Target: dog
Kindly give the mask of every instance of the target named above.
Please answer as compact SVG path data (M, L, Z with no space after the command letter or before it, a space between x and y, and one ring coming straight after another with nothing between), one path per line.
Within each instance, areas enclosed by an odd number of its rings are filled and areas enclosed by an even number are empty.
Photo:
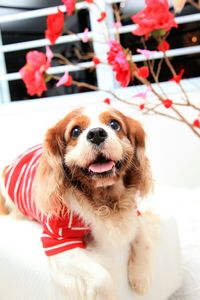
M152 262L154 244L151 225L156 222L153 215L137 212L138 201L148 194L152 188L152 178L149 162L145 152L145 134L144 130L139 122L106 105L75 109L68 114L54 126L47 131L43 145L36 145L24 153L12 164L4 169L1 182L1 212L14 214L16 216L26 216L37 221L42 224L43 228L41 239L45 252L49 259L51 276L54 282L56 296L52 299L83 300L120 300L123 296L123 288L130 288L135 292L142 295L148 292L151 284Z

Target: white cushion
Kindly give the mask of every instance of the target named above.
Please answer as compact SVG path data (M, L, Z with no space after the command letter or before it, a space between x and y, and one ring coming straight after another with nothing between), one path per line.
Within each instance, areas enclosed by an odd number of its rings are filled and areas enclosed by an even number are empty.
M146 208L147 203L156 210L158 214L166 215L176 219L178 226L181 246L182 258L182 266L183 280L180 288L169 300L200 300L200 216L200 188L192 189L165 187L160 187L156 189L155 193L145 205Z
M154 286L149 297L139 297L135 296L134 300L167 300L199 300L200 298L200 262L199 258L200 248L200 189L188 189L167 187L161 187L155 189L155 194L144 203L145 209L148 205L166 220L163 229L163 241L157 250L154 272ZM26 220L14 220L9 217L0 217L0 232L1 236L0 249L0 299L7 300L46 300L50 286L47 258L44 254L40 242L41 227L37 224ZM179 253L176 227L174 220L175 218L178 225L182 255L182 271L183 279L181 287L175 292L180 283L181 275L179 272ZM166 217L172 217L172 219L166 219Z
M26 220L14 220L8 216L0 217L1 246L0 247L0 288L1 294L0 298L4 300L47 300L51 285L49 277L47 258L44 254L40 241L40 237L41 229L39 225L34 222ZM148 295L142 297L135 294L130 297L130 293L126 295L122 292L123 296L121 300L125 299L144 300L165 300L174 293L181 283L181 273L180 252L176 222L172 219L164 219L162 227L162 232L159 244L157 245L153 272L153 285Z

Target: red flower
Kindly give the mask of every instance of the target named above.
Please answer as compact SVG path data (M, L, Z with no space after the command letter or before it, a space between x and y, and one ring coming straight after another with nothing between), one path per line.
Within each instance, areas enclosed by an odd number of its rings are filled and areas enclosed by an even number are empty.
M94 2L94 0L85 0L86 2L90 4Z
M138 76L144 78L148 78L149 74L149 70L147 66L143 66L139 68L138 67L137 72Z
M63 30L64 24L64 13L59 10L56 14L54 14L48 15L47 20L47 28L45 32L45 37L50 40L51 44L55 44L55 42L57 39L57 38L61 36Z
M67 16L71 16L73 13L75 9L75 0L62 0L63 5L64 4L66 8L66 12Z
M64 84L64 86L67 86L68 87L72 85L73 83L73 79L71 75L70 76L69 74L68 79Z
M160 51L165 52L169 50L170 48L170 44L166 41L165 40L163 41L162 42L158 44L157 49Z
M193 126L196 127L200 128L200 120L199 119L195 119L193 122Z
M122 47L117 41L113 40L111 41L110 42L110 49L107 54L107 58L108 62L112 67L112 69L116 74L116 80L120 82L123 87L129 86L128 85L131 79L131 74L129 62L127 60L126 56Z
M101 63L101 62L98 57L93 57L93 59L92 60L95 65L97 65Z
M27 53L26 58L26 65L19 70L19 71L24 82L26 86L28 94L32 96L36 94L36 95L41 96L42 93L47 90L45 80L45 73L46 71L49 67L49 63L44 53L36 51L31 51Z
M143 110L145 108L145 104L143 103L139 105L140 110Z
M104 103L108 104L109 106L111 102L109 98L106 98L104 101Z
M106 12L101 12L101 14L99 18L97 20L98 22L102 22L106 17L107 16Z
M166 99L162 101L163 105L167 108L170 108L172 106L173 102L173 101L169 99Z
M178 84L180 82L185 71L183 68L182 68L180 72L178 72L180 73L174 76L172 76L174 77L170 80L176 82Z
M177 23L175 22L173 14L169 11L169 7L168 0L145 0L146 6L146 7L131 18L134 23L137 24L137 27L132 33L136 35L141 36L146 35L144 36L148 37L148 35L156 30L160 30L161 29L165 31L169 31L172 27L177 27Z

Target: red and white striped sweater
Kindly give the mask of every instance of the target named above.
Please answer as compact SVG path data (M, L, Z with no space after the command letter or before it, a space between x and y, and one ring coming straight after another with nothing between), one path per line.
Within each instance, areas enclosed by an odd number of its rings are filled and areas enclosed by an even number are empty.
M43 215L37 208L33 197L32 188L33 180L35 176L38 164L38 160L42 154L43 150L42 145L38 145L29 149L24 153L6 169L5 182L6 189L11 199L21 212L24 215L39 222L43 227L43 232L41 239L46 255L50 256L76 247L85 248L84 238L90 231L90 229L84 225L83 221L76 215L71 213L66 212L62 217L57 217L50 215Z

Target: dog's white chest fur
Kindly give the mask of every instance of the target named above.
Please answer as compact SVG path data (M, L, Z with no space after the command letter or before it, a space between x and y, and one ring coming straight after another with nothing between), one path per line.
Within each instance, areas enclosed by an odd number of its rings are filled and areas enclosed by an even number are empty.
M94 233L98 246L92 249L92 256L104 267L109 271L113 280L114 284L114 289L116 293L117 300L123 300L126 294L126 300L133 298L133 293L128 283L128 262L130 251L130 243L135 235L137 226L136 222L133 217L131 221L127 222L127 224L124 224L116 228L115 224L108 224L105 221L100 228L95 228Z
M86 251L88 257L89 257L107 270L111 276L112 280L114 284L114 288L116 295L116 300L123 300L126 294L126 300L133 299L133 293L128 283L128 260L130 252L130 244L134 239L136 235L138 223L137 217L135 217L135 213L134 209L131 211L127 211L122 214L116 218L99 218L90 213L90 211L84 211L84 215L82 216L82 209L77 202L73 198L73 207L78 214L89 224L91 228L94 240L94 244L89 245Z

